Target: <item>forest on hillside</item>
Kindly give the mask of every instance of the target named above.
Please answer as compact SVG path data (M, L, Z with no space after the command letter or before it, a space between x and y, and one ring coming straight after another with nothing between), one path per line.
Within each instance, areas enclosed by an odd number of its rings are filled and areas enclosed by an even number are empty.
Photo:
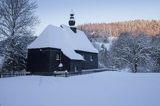
M116 37L120 35L122 33L126 32L130 32L136 35L141 33L145 33L143 34L153 36L159 34L160 34L160 20L132 20L130 21L119 22L109 23L92 23L80 25L79 24L78 28L83 31L88 35L88 37L94 38L101 37L107 37L112 36Z
M95 48L99 49L99 66L101 67L116 68L121 69L128 68L133 72L159 72L160 66L160 20L133 20L131 21L120 22L110 23L99 23L87 24L79 25L78 28L86 33L86 34L91 41Z
M135 36L134 34L128 32L122 33L121 32L120 36L113 40L111 45L110 48L106 48L105 45L104 41L101 46L101 49L99 49L99 62L102 67L106 67L110 68L112 67L118 69L126 69L124 68L130 69L131 72L160 72L160 35L152 36L148 36L144 34L138 34ZM96 45L97 41L96 42L92 42L94 46L95 44ZM96 47L98 46L95 46Z

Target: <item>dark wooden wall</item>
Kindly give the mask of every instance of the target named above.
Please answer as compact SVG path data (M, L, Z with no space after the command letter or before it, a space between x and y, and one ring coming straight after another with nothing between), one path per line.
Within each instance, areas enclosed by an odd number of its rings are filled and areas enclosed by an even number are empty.
M40 49L29 49L28 52L27 67L27 71L28 71L34 74L49 74L49 75L53 73L55 71L59 71L70 70L70 64L71 60L66 56L62 53L60 49L46 48L42 48ZM56 54L59 54L60 56L60 60L57 60L56 58ZM63 67L62 68L58 67L61 62L63 65Z
M50 63L49 61L50 65L50 69L52 72L56 70L57 71L71 70L70 69L70 59L64 55L61 51L62 50L57 50L59 51L52 49L50 51ZM56 60L56 54L59 54L61 59L60 60ZM58 67L61 62L63 65L63 67L61 68Z
M41 49L29 49L28 52L27 67L27 71L31 72L33 74L38 74L49 75L53 74L54 71L62 71L66 70L70 72L76 72L75 67L77 67L77 71L80 71L84 69L94 69L98 68L98 55L97 53L93 53L80 51L75 51L85 57L85 61L79 60L71 60L66 56L62 53L60 49L47 48L43 48ZM56 60L56 54L59 54L61 59L60 60ZM61 62L63 65L63 67L62 68L58 67ZM90 60L90 56L92 56L93 57L93 61Z
M74 72L79 71L80 72L81 71L83 67L82 66L83 61L81 60L72 60L70 63L70 72ZM75 67L77 67L77 70L75 70Z
M27 71L32 72L30 73L36 74L37 72L37 74L41 73L43 74L47 71L49 71L50 66L49 62L50 58L50 51L48 51L44 49L45 50L41 49L29 49L28 51L27 66Z
M76 52L82 55L83 56L84 56L85 61L82 62L82 69L97 69L98 67L98 54L96 53L87 52L81 51L76 50ZM90 56L94 57L93 58L93 61L90 61Z

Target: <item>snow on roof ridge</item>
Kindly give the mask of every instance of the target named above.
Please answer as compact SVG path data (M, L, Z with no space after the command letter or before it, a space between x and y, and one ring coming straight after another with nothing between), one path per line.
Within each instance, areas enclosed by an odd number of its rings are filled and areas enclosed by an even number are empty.
M73 49L77 50L89 52L98 53L98 50L94 48L92 44L89 40L87 36L86 36L84 32L77 29L77 33L75 33L71 30L69 29L71 28L66 25L63 25L62 23L61 28L62 28L67 32L65 33L69 33L67 34L72 37L70 38L76 40L75 43L77 47L76 49L76 47ZM83 41L83 43L80 42Z
M62 24L61 27L54 26L52 25L48 25L41 34L40 34L36 40L31 43L28 47L28 49L42 48L46 48L48 47L53 48L57 48L61 49L62 52L68 57L72 59L84 60L82 56L81 55L76 53L75 50L78 50L88 52L98 53L98 49L96 52L96 50L91 43L85 34L81 31L77 30L77 33L75 33L71 30L69 26L65 25ZM72 55L70 54L71 52L72 54ZM82 41L83 43L80 42ZM65 49L67 48L68 50Z

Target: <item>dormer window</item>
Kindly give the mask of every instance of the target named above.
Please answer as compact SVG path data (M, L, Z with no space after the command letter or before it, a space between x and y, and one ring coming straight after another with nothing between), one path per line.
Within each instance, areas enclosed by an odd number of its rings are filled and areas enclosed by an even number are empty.
M90 61L93 61L93 56L90 56Z
M56 54L56 60L60 60L60 55L58 54Z

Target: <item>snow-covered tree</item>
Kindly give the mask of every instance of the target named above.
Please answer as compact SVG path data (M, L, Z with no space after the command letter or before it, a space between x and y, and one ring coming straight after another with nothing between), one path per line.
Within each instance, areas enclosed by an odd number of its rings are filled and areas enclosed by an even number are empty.
M31 1L27 0L0 0L0 38L5 41L5 47L4 45L5 51L3 55L5 56L5 58L3 68L3 70L8 71L13 71L17 69L19 70L23 68L21 64L23 64L24 58L23 56L25 56L24 53L24 49L26 49L27 48L23 46L26 46L25 41L26 38L23 36L32 36L33 32L33 28L35 24L37 24L38 21L36 16L34 15L34 11L37 7L37 6L36 2Z
M160 71L160 34L157 35L152 37L152 47L153 45L152 53L152 57L154 60L156 64L155 68L155 72L156 71L160 72L159 69Z
M111 68L113 66L112 61L113 61L110 53L112 53L105 48L100 51L99 52L98 57L100 65L102 65L104 67Z
M9 71L14 70L18 71L22 70L26 68L26 64L27 50L27 46L34 40L35 40L36 37L34 36L21 36L23 37L14 38L17 40L16 45L12 50L10 47L7 51L7 49L3 51L3 53L5 57L5 59L3 65L3 71ZM2 45L8 45L8 42L10 42L9 39L7 39L3 41L5 43Z
M151 52L152 46L150 45L151 43L151 38L142 34L138 35L137 36L132 34L133 33L129 33L125 32L127 33L122 33L117 41L115 41L115 42L111 48L111 51L113 59L114 65L119 68L124 68L128 67L134 72L140 71L139 68L148 66L148 68L152 67L154 65L154 61L151 60L153 60L151 56Z

